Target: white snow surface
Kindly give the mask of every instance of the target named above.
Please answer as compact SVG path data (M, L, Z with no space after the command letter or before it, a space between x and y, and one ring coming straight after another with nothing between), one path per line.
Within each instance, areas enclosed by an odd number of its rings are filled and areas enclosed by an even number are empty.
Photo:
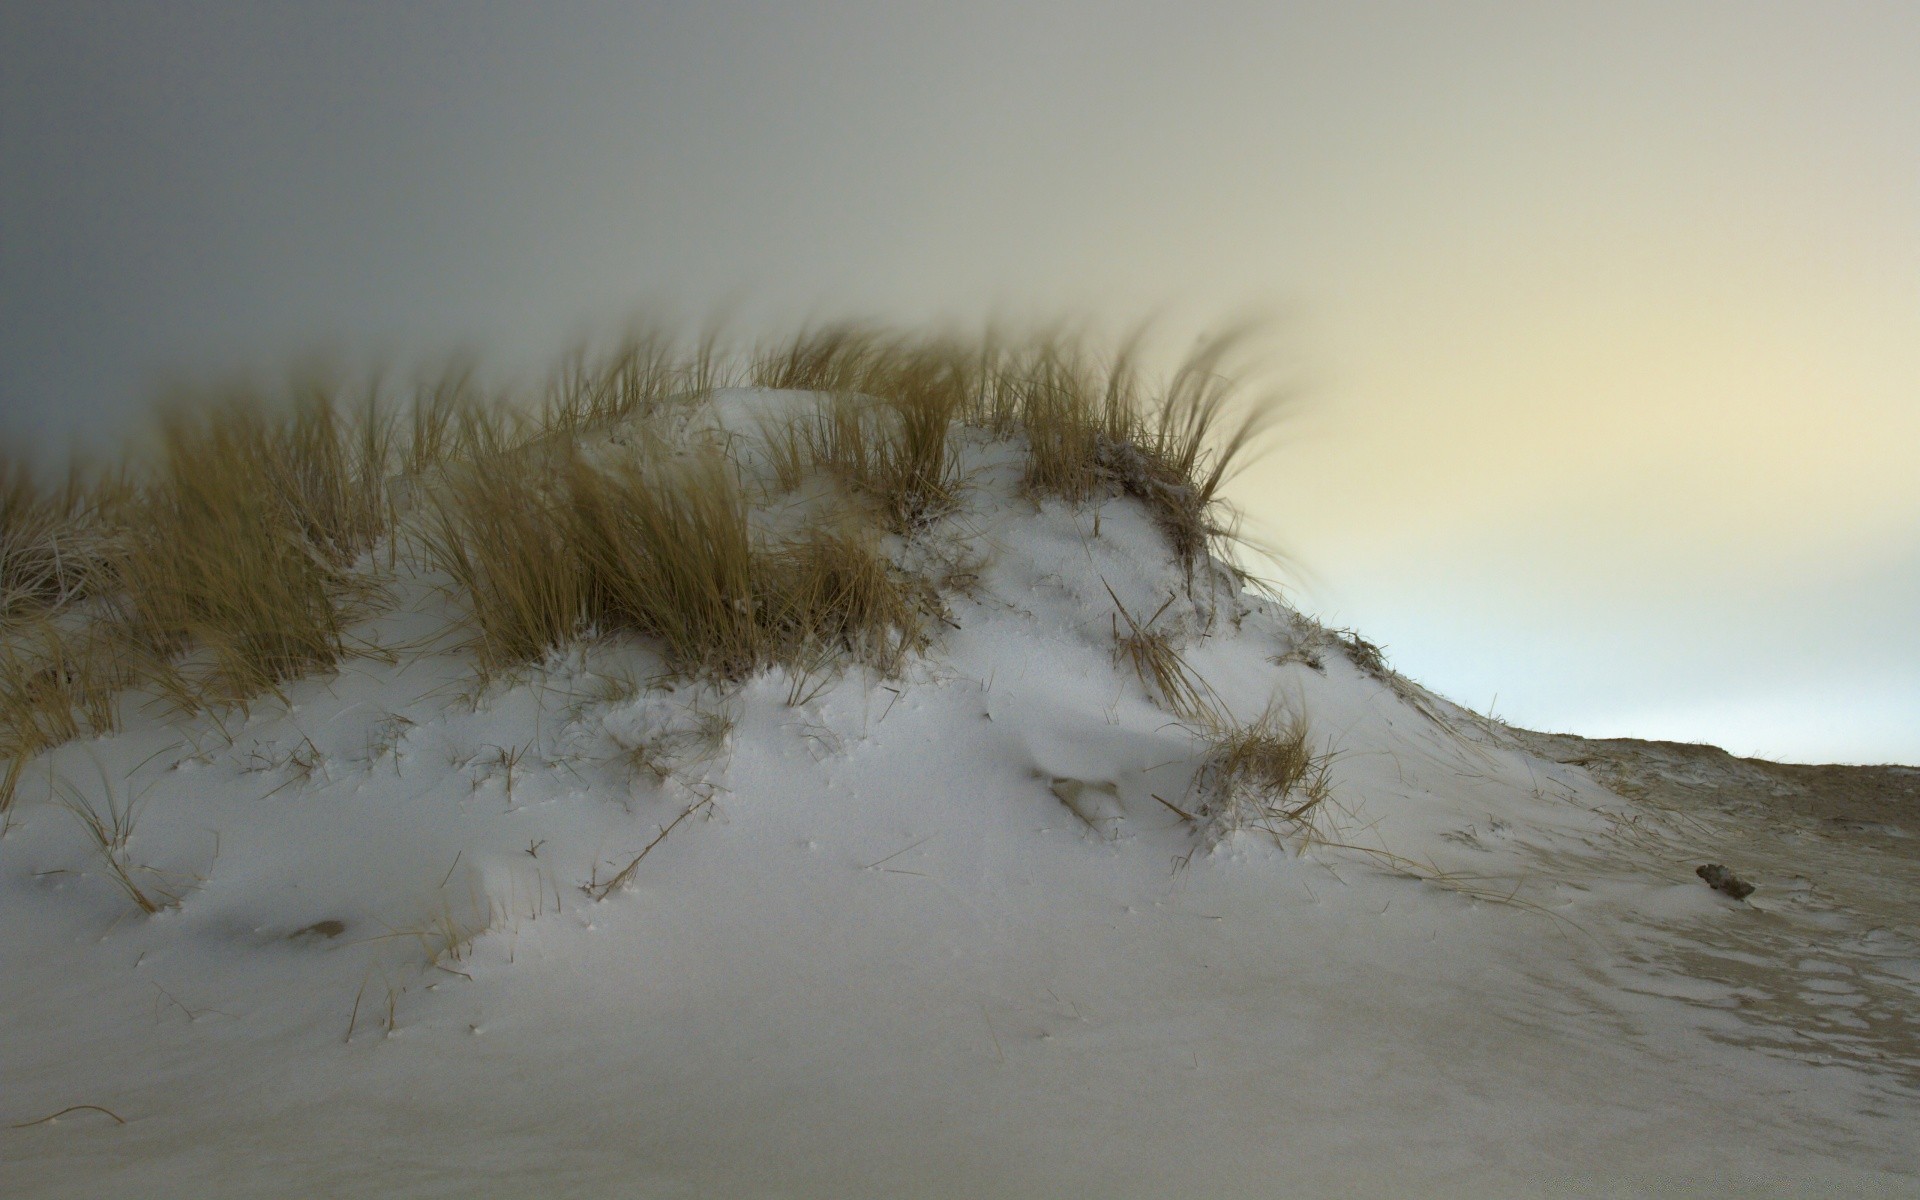
M1692 869L1732 836L1611 794L1578 768L1529 755L1491 723L1354 663L1314 625L1212 566L1188 585L1146 513L1124 497L1077 508L1019 498L1011 450L977 442L961 509L897 556L975 556L977 581L903 676L667 682L644 643L599 641L486 687L454 646L360 659L241 713L181 720L130 696L123 733L66 745L34 764L0 848L0 1196L62 1196L1187 1196L1920 1194L1920 1064L1910 1051L1920 974L1915 934L1770 877L1746 904L1708 890ZM1318 842L1239 833L1216 842L1181 819L1207 746L1113 655L1116 609L1108 588L1140 619L1157 610L1222 706L1243 721L1275 702L1305 715L1334 764ZM129 904L58 793L137 803L126 855L139 879L180 899L152 917ZM396 580L397 608L360 632L390 647L427 639L458 618L430 572ZM717 410L736 425L777 398L738 392ZM592 895L690 808L617 889ZM622 756L644 743L659 770L634 772Z

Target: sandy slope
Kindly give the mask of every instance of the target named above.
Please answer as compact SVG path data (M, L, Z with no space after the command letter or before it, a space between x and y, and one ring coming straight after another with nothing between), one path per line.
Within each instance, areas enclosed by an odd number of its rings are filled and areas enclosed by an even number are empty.
M141 804L128 854L183 903L150 919L133 912L48 791L24 796L0 853L0 1125L29 1122L72 1104L104 1107L0 1132L0 1194L23 1197L108 1195L1133 1196L1672 1194L1920 1193L1920 959L1909 817L1872 837L1719 803L1752 794L1739 767L1504 730L1355 662L1309 623L1214 572L1186 588L1157 531L1128 500L1076 511L1015 500L1006 454L981 446L965 507L910 554L975 555L979 579L930 653L898 681L848 674L802 700L778 673L726 691L691 683L627 689L657 669L644 647L601 645L483 690L457 651L366 661L221 727L131 713L124 734L60 749L34 771L100 801L107 787ZM1334 752L1334 803L1314 847L1239 834L1214 843L1154 798L1186 806L1206 746L1113 660L1111 589L1136 614L1160 605L1223 706L1244 720L1278 697ZM420 578L370 634L395 645L445 627L444 601ZM1060 779L1110 790L1124 818L1096 831L1060 802ZM1744 905L1708 890L1693 867L1723 860L1759 886ZM689 809L620 889L589 895ZM621 757L642 744L661 771L632 774Z

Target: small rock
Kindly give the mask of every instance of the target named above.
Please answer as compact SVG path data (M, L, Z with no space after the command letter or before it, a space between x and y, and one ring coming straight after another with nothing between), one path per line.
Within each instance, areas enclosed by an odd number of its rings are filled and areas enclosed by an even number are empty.
M1753 886L1735 875L1727 868L1720 864L1707 864L1697 868L1696 873L1712 888L1736 900L1743 900L1755 890Z
M1107 840L1118 839L1124 827L1126 811L1119 797L1117 785L1110 781L1091 781L1071 778L1053 777L1050 786L1052 793L1091 829Z
M324 919L294 932L289 936L289 940L314 939L324 938L329 939L337 937L346 931L345 923L337 919Z

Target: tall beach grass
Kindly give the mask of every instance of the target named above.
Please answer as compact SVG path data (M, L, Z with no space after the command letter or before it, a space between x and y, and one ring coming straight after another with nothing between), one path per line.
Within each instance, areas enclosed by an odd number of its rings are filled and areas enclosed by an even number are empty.
M489 669L528 663L586 634L624 633L652 640L677 670L733 677L780 665L804 674L832 661L861 661L891 672L926 644L942 605L936 584L899 569L895 551L953 513L968 485L961 462L969 438L1004 438L1024 449L1026 494L1077 503L1124 494L1146 506L1188 573L1231 527L1220 493L1249 452L1269 410L1238 390L1230 368L1249 343L1242 330L1202 341L1163 378L1148 371L1140 333L1105 351L1069 333L959 335L840 323L738 351L710 331L690 340L641 330L602 353L569 354L530 398L490 393L465 363L424 379L406 399L311 372L273 388L229 386L176 397L162 410L152 444L117 467L46 481L15 463L0 467L0 807L10 801L25 761L62 741L115 727L119 695L131 687L191 711L247 704L352 654L351 626L379 601L379 580L402 565L401 546L415 538L464 604L479 659ZM817 394L764 431L773 480L754 479L732 441L712 438L711 395L734 381ZM1176 709L1199 705L1150 620L1117 636L1120 649ZM762 513L766 485L791 490L813 477L846 499L776 533ZM616 428L622 455L587 444Z

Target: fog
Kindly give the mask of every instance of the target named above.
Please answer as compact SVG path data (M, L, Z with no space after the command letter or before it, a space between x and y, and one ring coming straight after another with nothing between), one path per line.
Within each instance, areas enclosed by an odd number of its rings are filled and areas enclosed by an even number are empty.
M534 373L573 339L615 331L636 312L726 313L746 338L813 316L860 314L906 323L1068 315L1111 328L1156 313L1174 335L1252 311L1268 314L1269 352L1296 397L1268 455L1234 483L1251 528L1288 551L1295 600L1332 623L1360 627L1404 671L1462 702L1535 727L1708 741L1780 758L1920 762L1920 211L1920 13L1901 5L1073 5L461 5L5 4L0 31L0 432L35 456L121 439L168 378L278 365L316 350L407 365L470 349L500 371Z

